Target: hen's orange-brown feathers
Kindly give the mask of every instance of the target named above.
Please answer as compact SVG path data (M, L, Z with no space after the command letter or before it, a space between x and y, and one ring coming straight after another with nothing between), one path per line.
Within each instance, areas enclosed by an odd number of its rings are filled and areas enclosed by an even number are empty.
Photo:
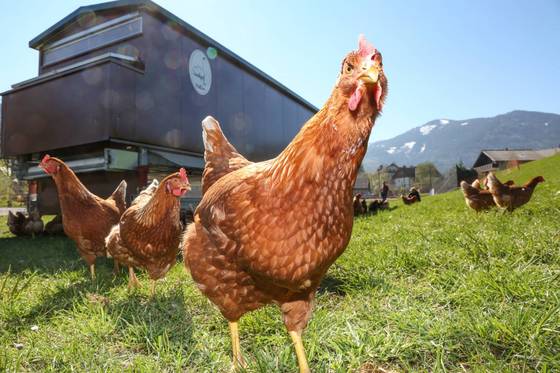
M194 221L186 231L183 247L185 262L200 290L216 305L231 324L233 346L238 345L236 321L245 313L272 302L280 305L284 322L296 346L300 371L309 372L301 343L301 333L311 316L312 302L319 284L329 267L344 250L350 238L353 223L352 192L359 166L365 154L370 133L387 93L387 82L382 69L381 55L361 39L359 50L351 53L344 59L341 72L331 96L322 109L305 124L293 140L279 156L269 161L254 163L247 162L224 137L216 121L203 123L206 149L205 190L202 200L195 212ZM239 358L239 348L234 346L234 359ZM232 165L234 159L241 161Z
M540 176L535 177L522 186L510 186L502 184L494 174L495 173L490 172L487 177L488 183L488 187L493 196L494 202L500 207L511 211L529 202L536 187L539 183L544 182L544 178Z
M245 164L234 171L229 161L240 154L227 141L214 121L204 123L207 162L206 177L215 172L216 177L206 184L205 194L195 213L195 222L188 228L184 242L185 258L194 279L202 290L220 309L227 319L235 320L246 312L273 301L283 305L285 323L290 330L301 330L307 322L311 307L310 302L321 279L331 264L343 251L349 240L352 227L352 188L359 166L365 153L370 132L378 112L377 102L383 102L387 91L386 80L380 66L380 59L353 52L346 57L341 75L331 96L323 108L305 124L297 136L277 158L265 162ZM380 80L373 84L384 88L379 91L371 87L369 77L361 79L375 67ZM362 90L362 97L355 107L349 108L350 96L358 89ZM383 97L376 97L376 92L384 92Z
M204 194L208 189L213 184L221 177L231 172L246 166L252 163L240 154L237 151L229 142L222 132L219 122L212 117L209 116L202 121L203 140L205 148L204 158L205 160L205 166L202 178L202 193Z
M472 186L464 181L461 182L461 186L467 206L476 211L479 211L491 208L495 205L492 195L489 191L480 189L479 188L480 185L476 179Z
M127 184L125 180L122 180L113 193L106 199L110 203L114 203L115 205L118 209L121 215L123 214L126 209L126 190Z
M118 261L130 267L136 267L145 268L152 279L158 279L164 276L175 261L179 246L182 228L179 217L180 209L180 202L179 197L190 189L190 185L182 171L168 176L160 184L155 179L150 186L140 194L122 216L118 224L114 226L106 240L109 253Z
M112 196L105 200L91 193L80 181L73 171L62 160L46 155L40 165L43 169L53 177L56 185L61 209L64 233L76 243L79 252L83 259L91 266L94 262L96 257L107 255L104 240L113 225L117 223L121 214L119 208L123 208L126 189L126 182L123 180Z

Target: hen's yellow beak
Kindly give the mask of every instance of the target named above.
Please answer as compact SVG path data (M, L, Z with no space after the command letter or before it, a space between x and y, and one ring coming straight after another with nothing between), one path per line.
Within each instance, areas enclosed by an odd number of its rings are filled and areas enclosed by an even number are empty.
M362 73L358 78L366 84L375 84L378 82L381 69L379 65L380 64L374 63Z

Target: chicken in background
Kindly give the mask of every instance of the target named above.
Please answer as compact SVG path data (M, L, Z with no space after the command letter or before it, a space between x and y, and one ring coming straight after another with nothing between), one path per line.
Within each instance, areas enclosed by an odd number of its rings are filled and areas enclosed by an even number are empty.
M471 186L477 189L484 190L488 190L487 185L487 177L486 177L482 179L482 183L480 180L476 179L476 180L472 182ZM502 184L509 186L514 186L514 182L513 180L509 180Z
M486 189L483 187L485 184L485 180L483 180L483 184L482 185L479 179L476 179L472 182L471 187L472 187L479 190ZM462 187L462 183L465 182L466 184L466 181L462 181L461 184Z
M342 254L350 239L353 222L353 187L376 118L381 111L387 92L387 80L383 71L381 54L361 36L358 50L348 54L342 62L341 70L332 93L323 108L309 120L283 152L275 159L257 163L252 163L237 157L238 153L228 142L225 146L223 134L213 117L203 121L203 138L205 142L205 159L210 162L205 169L204 195L195 213L194 222L186 230L183 246L185 263L198 287L220 310L229 323L232 342L234 367L239 367L242 361L238 330L238 320L246 313L271 303L279 304L284 323L295 346L300 372L309 372L301 336L312 314L312 306L318 286L331 264Z
M363 214L364 212L363 205L362 207L361 200L361 194L357 194L354 198L352 203L353 205L354 216L357 216ZM365 211L366 213L367 211L367 210Z
M180 198L190 190L190 186L185 169L181 168L179 172L169 175L160 184L155 179L146 190L141 192L121 217L119 223L112 228L106 239L106 244L109 254L119 262L128 266L129 270L129 288L138 287L139 283L134 272L135 267L144 268L152 280L151 294L154 295L156 280L163 277L175 262L179 248L183 226L180 220Z
M33 237L33 238L37 235L42 235L44 228L44 224L38 211L34 211L30 213L28 218L24 226L24 230L25 234Z
M416 196L409 196L401 195L401 198L404 204L406 205L410 205L414 203L418 202L418 200Z
M45 224L45 227L44 232L49 235L63 235L64 231L62 219L62 215L58 214L50 221Z
M389 209L389 201L385 200L384 202L382 199L374 199L369 205L368 209L369 213L377 213L377 211L381 210L385 210Z
M465 201L468 207L478 212L480 211L489 209L495 206L492 194L488 190L480 189L480 185L476 179L471 186L465 181L461 181L460 185L465 199Z
M118 223L119 219L125 208L126 182L123 180L109 198L103 199L90 192L80 181L73 171L60 159L46 155L39 165L51 176L56 184L62 217L64 231L68 237L74 241L81 256L88 264L92 278L95 278L95 258L106 255L105 239L113 225ZM118 264L115 260L115 272L118 271Z
M27 221L27 219L23 213L18 211L14 214L12 211L8 211L7 223L9 230L13 235L18 236L24 236L25 234L24 227Z
M410 192L407 196L403 195L401 195L402 202L406 205L410 205L421 201L421 197L419 192L418 191L415 187L410 188Z
M529 202L535 189L538 184L545 181L542 176L535 177L522 186L509 186L502 184L494 174L495 173L490 172L487 177L487 184L496 205L511 212L515 209Z

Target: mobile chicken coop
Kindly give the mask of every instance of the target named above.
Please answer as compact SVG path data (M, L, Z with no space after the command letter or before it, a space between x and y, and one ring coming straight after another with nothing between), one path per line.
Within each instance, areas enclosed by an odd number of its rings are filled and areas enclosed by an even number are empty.
M129 196L133 195L153 177L175 171L181 166L187 168L193 188L183 203L184 207L195 205L200 198L200 179L204 164L200 122L206 115L213 115L220 121L227 137L248 159L259 160L275 157L295 135L301 125L318 110L308 102L254 66L150 0L121 0L79 8L29 42L29 46L39 51L39 73L37 77L13 85L11 90L2 93L1 142L2 157L14 159L14 172L20 180L37 180L38 194L38 207L41 213L57 213L59 209L54 182L37 166L40 159L47 153L65 160L91 191L102 196L108 196L122 178L127 180Z

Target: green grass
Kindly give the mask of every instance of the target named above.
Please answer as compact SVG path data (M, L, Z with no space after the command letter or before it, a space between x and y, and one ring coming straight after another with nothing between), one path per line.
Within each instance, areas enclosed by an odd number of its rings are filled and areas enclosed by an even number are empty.
M397 371L560 372L560 161L560 156L524 165L520 170L502 176L520 183L539 173L548 181L539 186L529 204L511 214L495 211L479 214L467 209L459 191L426 198L419 204L408 206L396 203L396 209L373 216L357 218L351 242L345 253L330 270L318 295L314 315L304 335L304 341L312 370L318 372L375 371L375 366ZM230 367L230 342L227 324L214 307L197 290L180 262L158 286L156 298L149 299L147 277L139 276L144 288L134 293L127 292L125 271L114 279L110 261L98 260L98 280L92 283L71 242L64 238L10 238L3 220L0 227L0 287L0 371L171 371L210 372L227 371ZM243 317L240 324L241 342L250 372L294 372L297 366L294 352L276 307L269 307ZM24 344L21 349L14 348L14 343Z
M14 183L13 185L12 180L13 176L9 176L6 170L8 166L0 159L0 207L4 207L8 206L15 207L23 207L26 205L22 202L16 200L15 192L13 189Z

